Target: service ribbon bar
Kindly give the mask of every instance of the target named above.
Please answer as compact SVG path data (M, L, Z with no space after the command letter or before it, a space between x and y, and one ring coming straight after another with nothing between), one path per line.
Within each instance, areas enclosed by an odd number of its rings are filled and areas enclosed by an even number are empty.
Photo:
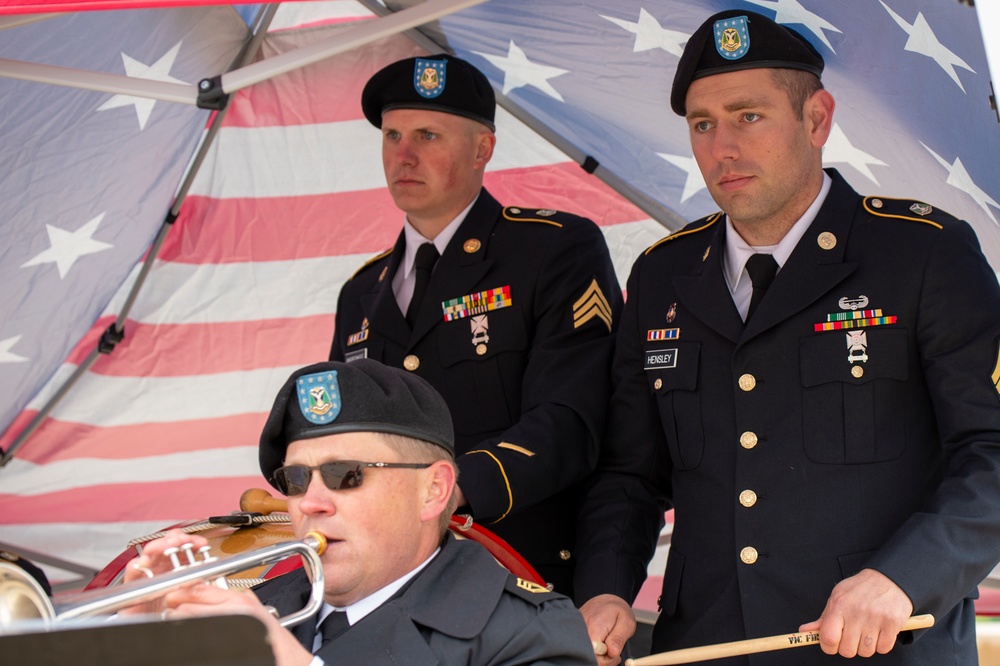
M647 341L668 340L679 339L680 332L680 328L672 328L668 329L652 329L647 331Z
M363 342L368 339L369 334L369 330L365 328L365 330L352 334L348 338L347 345L350 346Z
M876 309L874 310L862 310L850 312L842 312L830 314L827 315L827 322L863 319L879 318L883 316L881 309Z
M859 328L889 324L894 324L897 320L897 316L884 316L862 319L851 319L843 321L832 321L814 324L814 331L824 331Z
M449 300L442 303L445 322L481 314L510 306L512 302L509 285Z

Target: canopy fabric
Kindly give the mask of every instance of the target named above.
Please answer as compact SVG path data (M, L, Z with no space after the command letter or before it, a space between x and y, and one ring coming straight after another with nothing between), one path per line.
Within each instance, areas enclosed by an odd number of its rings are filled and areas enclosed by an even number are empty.
M498 113L498 151L487 174L487 186L502 202L525 207L558 208L589 216L604 229L623 286L633 257L681 222L716 210L693 163L684 122L669 111L667 93L681 47L706 14L731 5L773 16L806 34L829 62L824 82L837 99L836 126L824 158L864 194L920 197L971 222L993 266L1000 266L1000 127L989 105L989 75L974 9L951 0L887 0L862 4L800 0L669 0L555 3L492 0L431 25L426 39L390 38L240 91L232 97L225 121L125 323L125 339L88 369L0 473L0 541L67 557L99 569L124 548L128 540L176 522L231 512L244 489L265 484L256 467L256 440L273 395L291 369L327 357L339 287L365 260L391 246L402 220L385 187L379 156L379 133L362 118L359 101L362 83L385 62L430 50L451 50L485 70L509 110ZM0 163L8 176L0 186L7 210L0 229L0 395L0 448L6 449L93 349L124 307L139 261L157 232L210 114L197 108L0 78ZM93 58L95 70L192 83L225 70L248 38L247 21L229 6L73 14L6 29L0 56L78 67ZM354 2L282 4L261 55L272 58L344 30L372 15ZM568 151L568 158L511 114L517 113ZM629 202L604 183L623 181Z

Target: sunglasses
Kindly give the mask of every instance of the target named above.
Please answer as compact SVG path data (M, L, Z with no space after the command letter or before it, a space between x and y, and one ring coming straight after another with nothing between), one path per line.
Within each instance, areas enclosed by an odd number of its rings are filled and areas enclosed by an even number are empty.
M278 489L286 496L294 496L306 493L313 471L318 470L325 486L331 490L343 490L356 488L362 485L364 476L363 468L389 468L422 469L430 467L431 463L396 463L349 461L330 461L317 466L295 465L282 466L274 472L272 480Z

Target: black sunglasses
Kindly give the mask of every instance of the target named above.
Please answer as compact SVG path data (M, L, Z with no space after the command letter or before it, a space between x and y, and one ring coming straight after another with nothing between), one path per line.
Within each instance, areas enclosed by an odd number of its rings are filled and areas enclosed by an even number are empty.
M282 466L274 472L272 480L278 489L287 496L301 495L305 493L311 480L313 471L318 470L325 486L331 490L342 490L356 488L363 484L363 468L394 468L421 469L430 467L431 463L396 463L349 461L330 461L317 466L295 465Z

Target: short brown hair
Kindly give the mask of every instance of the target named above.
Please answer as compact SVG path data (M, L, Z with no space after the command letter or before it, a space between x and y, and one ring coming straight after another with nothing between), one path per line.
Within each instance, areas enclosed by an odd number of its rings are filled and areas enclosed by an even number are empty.
M822 82L819 77L811 73L799 70L775 68L770 70L775 84L787 93L789 100L798 120L803 120L804 103L816 92L824 88Z

